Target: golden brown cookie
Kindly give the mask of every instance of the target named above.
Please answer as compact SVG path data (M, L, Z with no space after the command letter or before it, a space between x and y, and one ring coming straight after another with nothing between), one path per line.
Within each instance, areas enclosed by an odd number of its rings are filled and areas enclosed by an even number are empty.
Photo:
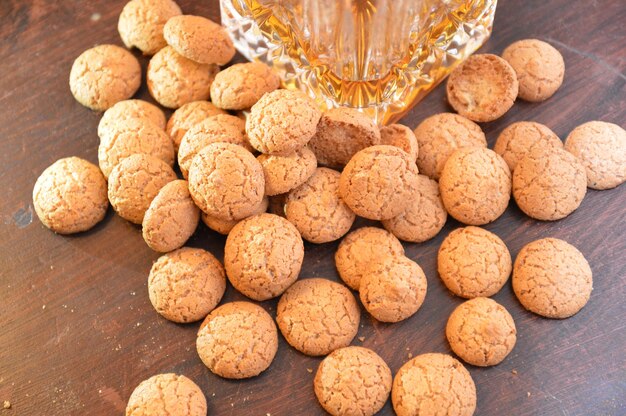
M163 186L172 181L177 179L175 173L167 163L153 156L146 154L134 154L122 160L112 171L108 183L108 197L112 206L121 217L136 224L141 224L150 204Z
M168 121L166 127L166 132L170 137L174 144L175 150L177 153L183 137L190 128L212 116L220 114L228 114L223 110L218 108L208 101L193 101L183 105L174 112Z
M309 144L321 165L336 168L346 165L357 152L367 147L381 144L381 133L372 119L355 109L346 107L340 107L329 110L323 114L317 127L317 131Z
M219 233L224 235L228 235L234 226L238 224L242 220L225 220L215 217L205 214L207 213L201 212L201 218L204 224L209 228ZM264 213L268 210L269 203L269 199L266 195L257 207L250 216L257 215Z
M439 180L440 189L442 200L449 214L459 221L469 225L481 225L489 223L497 219L507 208L511 192L511 173L504 159L492 150L480 147L458 149L448 158Z
M171 252L160 257L152 266L148 280L148 290L150 301L158 313L170 321L181 323L195 322L202 319L218 305L226 289L226 280L223 266L212 254L202 249L196 248L184 247Z
M413 160L417 160L419 149L419 145L414 132L407 126L400 124L392 124L381 128L380 129L380 135L381 137L380 144L396 146L405 151Z
M163 35L163 27L171 17L183 14L180 8L173 0L131 0L124 7L119 17L118 24L118 30L124 44L129 48L135 47L142 51L145 55L153 55L166 46L166 42Z
M289 344L296 349L305 354L313 356L325 355L339 348L348 346L357 333L360 319L360 313L358 305L350 290L341 284L322 278L312 278L299 281L292 285L283 295L278 303L276 319L281 332Z
M210 64L225 65L232 59L235 53L235 48L225 28L218 24L206 18L200 16L186 15L181 15L170 18L164 26L163 31L164 37L168 44L174 48L178 53L191 60L203 64Z
M339 185L340 173L328 168L317 168L312 176L303 184L289 193L285 205L286 218L294 224L305 240L314 243L324 243L339 239L349 231L355 219L355 215L342 200L339 194Z
M314 154L308 147L304 147L286 156L282 156L262 154L257 157L263 168L265 179L265 194L271 196L286 193L296 188L305 182L316 172L317 162Z
M558 136L550 129L546 126L540 123L529 121L516 122L506 127L499 135L493 149L497 153L504 159L512 173L520 160L530 151L536 147L551 148L563 148L563 144Z
M108 208L107 191L107 183L97 166L83 159L76 157L68 157L57 161L44 170L35 183L33 191L33 205L36 213L43 225L55 232L62 234L70 234L88 230L103 219Z
M484 229L472 226L458 228L451 232L443 241L438 252L438 271L441 278L448 289L456 295L464 298L487 297L494 295L499 291L509 278L512 268L512 260L508 249L504 242L496 235Z
M418 175L417 187L417 191L413 194L405 211L399 215L390 219L381 221L383 226L401 240L412 242L422 242L430 239L436 236L446 223L447 217L447 213L441 199L438 183L424 175Z
M414 131L419 147L417 163L420 173L438 181L446 161L455 150L466 147L487 147L486 138L479 125L457 114L449 113L440 113L429 117L422 121Z
M382 358L372 350L356 346L337 349L327 356L318 367L314 381L314 390L317 398L324 409L333 416L349 416L353 415L372 416L382 408L388 399L391 390L392 378L391 370Z
M138 61L130 52L116 45L103 44L84 51L74 62L70 72L69 83L72 94L79 103L93 110L100 111L106 110L118 102L129 98L135 94L141 84L141 68Z
M168 373L153 376L141 382L131 394L125 412L125 416L146 416L150 415L171 416L207 416L207 402L202 390L191 380L185 376Z
M585 168L587 177L587 184L589 188L601 190L615 187L626 181L626 130L615 124L599 121L591 121L576 127L568 136L565 143L565 149L578 158Z
M417 356L403 365L394 378L392 389L392 404L397 416L432 415L444 415L467 416L473 415L476 407L476 388L470 374L460 362L449 355L437 353L428 353Z
M219 70L218 66L212 64L208 65L194 62L177 53L171 46L166 46L155 54L151 59L149 63L146 76L148 89L151 95L157 102L165 107L176 109L187 103L200 100L207 100L209 96L211 83Z
M306 145L315 133L321 113L314 101L300 91L282 90L275 90L264 95L252 106L250 114L246 121L246 129L251 145L262 153L278 155L287 155Z
M203 148L194 158L189 171L189 189L193 199L200 209L209 215L226 220L235 220L244 218L252 214L257 208L264 196L265 187L262 167L253 155L241 146L230 143L213 143Z
M563 58L559 51L548 43L535 39L525 39L513 43L504 50L502 56L511 66L514 70L519 84L519 97L527 101L535 102L544 101L553 95L561 85L563 81L565 67Z
M232 379L242 379L256 376L268 368L273 360L278 348L278 339L276 326L270 315L261 307L249 302L231 302L223 305L212 311L203 322L198 332L196 343L198 354L205 365L215 374L222 377Z
M593 284L592 271L587 261L581 252L573 246L562 240L554 238L544 238L530 243L523 247L515 261L512 280L513 289L518 299L526 309L544 317L560 319L570 317L582 309L590 298Z
M370 262L360 282L359 289L360 300L367 311L377 320L383 322L398 322L410 317L419 309L424 301L427 290L427 281L423 271L419 265L407 257L401 256L387 256L374 262Z
M514 171L512 184L513 194L519 208L532 218L551 221L561 219L573 212L581 203L586 193L587 181L585 169L580 160L563 149L555 148L549 149L535 148L520 160Z
M153 104L143 100L137 99L130 99L118 102L105 111L98 125L98 136L101 138L109 134L109 132L116 124L129 119L134 119L146 123L150 122L154 124L162 130L165 129L166 123L165 116L162 110Z
M349 287L355 290L359 290L360 282L370 262L376 262L388 256L404 256L404 249L400 241L389 232L379 228L373 227L363 227L349 233L341 242L335 254L335 261L336 267L341 278Z
M245 296L258 301L266 300L280 295L298 279L304 256L304 248L302 239L298 231L290 222L283 218L272 214L263 213L245 219L235 225L228 235L224 251L224 262L228 278L232 285Z
M454 309L448 320L446 327L446 335L451 348L461 359L470 364L478 366L491 366L499 364L512 350L516 342L516 328L513 318L505 308L493 300L485 297L479 297L466 301Z
M477 122L486 122L495 120L505 114L512 106L518 94L518 82L515 71L504 59L492 54L476 54L471 56L452 71L447 82L447 97L450 104L460 115Z
M280 88L280 79L276 73L267 65L259 62L250 62L235 64L225 69L217 74L211 88L211 100L217 106L224 109L235 110L245 110L250 108L265 94Z
M366 148L355 154L343 171L340 178L339 189L342 199L356 214L365 218L376 220L383 220L393 218L405 211L413 194L417 192L418 180L418 169L414 162L406 152L394 146L384 145L379 145Z

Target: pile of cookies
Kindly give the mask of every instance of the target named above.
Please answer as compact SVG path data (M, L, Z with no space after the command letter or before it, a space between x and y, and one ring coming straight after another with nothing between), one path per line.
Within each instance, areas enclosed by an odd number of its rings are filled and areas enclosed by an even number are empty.
M317 370L313 389L323 408L333 415L374 415L391 396L396 414L474 414L477 392L468 370L448 354L422 354L407 362L393 378L387 363L372 350L350 345L357 333L361 312L354 290L366 311L381 322L401 322L416 313L426 299L427 279L419 265L407 257L399 240L418 244L438 235L449 215L465 225L446 236L438 252L438 274L453 294L468 299L450 314L445 334L456 356L474 366L491 366L502 362L516 344L516 326L508 310L491 299L512 275L514 293L525 308L544 317L567 318L586 305L592 290L592 272L583 255L567 242L547 237L526 245L513 262L507 246L498 236L478 226L493 222L508 208L511 192L523 212L538 220L559 220L579 207L587 188L608 189L626 181L626 132L617 125L596 121L578 126L564 144L547 126L528 121L513 123L501 133L492 151L478 123L501 117L518 98L536 102L549 98L563 82L564 64L559 52L539 40L522 40L508 47L501 57L487 54L471 56L450 75L447 86L448 100L457 113L436 114L424 120L414 131L400 123L380 128L355 109L338 108L323 112L302 92L280 89L280 80L269 67L259 63L238 64L219 70L234 57L234 46L222 26L202 17L184 15L172 0L132 0L122 9L118 27L124 45L152 56L145 76L149 91L158 104L175 110L167 122L164 112L153 104L131 98L140 86L142 75L138 61L128 50L114 45L99 45L78 56L70 73L70 90L81 104L104 113L98 127L98 167L78 157L62 158L44 171L35 184L32 201L43 225L63 235L88 230L104 218L109 204L123 218L140 226L148 247L165 254L154 263L148 277L149 299L158 313L176 323L202 321L195 342L200 359L215 375L236 380L258 375L270 366L278 350L278 331L292 347L307 355L326 356ZM126 415L154 414L206 415L207 400L197 385L183 375L159 374L139 384L129 399ZM319 244L342 239L334 259L344 285L324 278L298 279L305 253L304 241ZM214 231L227 235L223 264L204 249L183 247L201 221ZM279 297L275 320L254 302L220 303L228 281L237 290L255 302ZM369 226L350 231L357 216L382 222L383 228Z

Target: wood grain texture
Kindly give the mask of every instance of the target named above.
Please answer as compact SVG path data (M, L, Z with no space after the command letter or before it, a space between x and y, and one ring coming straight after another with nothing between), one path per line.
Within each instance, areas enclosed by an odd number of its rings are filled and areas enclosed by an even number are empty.
M110 212L102 223L87 233L63 238L45 229L34 215L31 197L33 184L43 169L59 158L74 155L96 162L98 115L79 105L69 92L68 77L73 58L96 43L121 43L115 25L124 1L80 1L2 0L0 7L0 188L3 192L0 207L0 401L9 400L13 408L0 411L0 415L121 415L131 391L142 380L158 372L181 372L196 381L207 395L211 415L323 415L313 393L312 380L320 359L303 356L280 339L278 356L270 369L255 379L231 382L214 376L202 365L194 349L197 324L176 325L157 316L147 297L147 274L157 256L143 243L139 229ZM518 342L510 356L499 366L485 369L468 366L478 388L478 415L626 415L626 187L605 191L589 191L580 208L569 217L554 223L538 222L525 217L513 202L504 215L486 228L502 237L514 257L525 243L548 235L569 241L583 252L594 271L594 290L588 305L578 315L563 321L543 319L525 311L513 296L510 281L494 298L509 309L518 327ZM502 0L498 6L493 37L481 50L498 54L513 40L534 37L550 42L563 54L566 64L565 84L549 101L539 104L519 102L500 120L482 125L492 146L500 130L515 120L535 120L547 124L563 139L575 126L592 119L615 122L623 127L626 117L625 2L617 0L590 1L546 0L523 1ZM422 266L428 278L428 293L421 311L406 321L392 325L376 323L364 312L356 344L374 349L388 362L394 374L410 355L434 351L451 353L443 332L448 315L461 301L446 290L436 274L436 252L444 236L460 225L451 219L436 238L424 244L405 244L408 255ZM302 277L322 276L337 280L333 257L337 242L318 246L307 244ZM402 120L413 128L425 117L448 109L442 84ZM224 238L201 226L188 244L207 249L222 258ZM219 18L217 0L179 1L184 12ZM229 286L224 301L243 299ZM261 304L274 315L276 300ZM389 401L380 414L393 414ZM137 96L148 98L145 85Z

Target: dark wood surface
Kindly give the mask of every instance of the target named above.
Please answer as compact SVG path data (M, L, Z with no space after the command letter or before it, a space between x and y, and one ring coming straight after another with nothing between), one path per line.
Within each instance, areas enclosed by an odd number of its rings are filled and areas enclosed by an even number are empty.
M281 336L278 354L270 369L255 379L231 382L214 376L202 365L195 351L195 334L199 324L177 325L163 319L152 309L147 294L147 276L152 262L159 256L143 243L139 229L110 212L102 223L89 232L69 237L58 236L43 227L34 214L31 197L33 184L43 169L61 157L76 155L97 162L96 128L100 115L80 106L72 97L67 84L71 63L82 51L98 43L121 43L115 25L124 1L38 1L0 0L0 333L0 401L9 400L13 408L0 411L0 415L121 415L131 391L141 380L160 372L181 372L196 381L207 396L211 415L323 415L313 393L312 380L320 358L309 358L290 348ZM543 319L525 311L514 297L510 282L494 297L512 313L518 329L518 343L508 358L498 366L485 369L468 366L478 388L477 415L626 415L626 187L605 191L589 191L580 208L568 218L550 224L525 217L513 202L504 215L486 228L502 236L514 257L523 245L537 238L552 236L567 240L583 252L594 271L594 289L588 305L578 315L563 321ZM614 122L624 127L626 115L626 29L626 2L618 0L590 1L507 1L498 6L493 36L481 51L499 53L513 40L534 37L548 41L560 50L566 61L565 83L553 98L542 104L517 103L501 120L482 125L492 146L502 128L516 120L534 120L547 124L563 139L579 123L596 119ZM392 325L377 323L364 312L356 344L372 348L386 360L394 373L410 356L428 352L451 352L443 334L448 315L462 301L447 292L436 273L436 252L443 238L459 224L451 219L438 237L424 244L405 244L408 255L422 266L428 278L428 295L420 312L404 322ZM307 244L301 278L320 276L338 280L332 259L337 243L318 246ZM447 109L442 85L402 120L413 128L425 117ZM188 245L206 248L221 259L225 239L201 226ZM217 1L179 1L185 12L219 18ZM243 299L229 285L224 301ZM262 304L273 315L276 300ZM389 401L381 414L393 414ZM138 96L149 97L144 86Z

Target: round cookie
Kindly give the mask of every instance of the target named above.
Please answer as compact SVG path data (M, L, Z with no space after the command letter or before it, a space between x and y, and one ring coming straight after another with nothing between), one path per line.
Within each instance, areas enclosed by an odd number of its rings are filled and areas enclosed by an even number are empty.
M518 93L518 82L515 71L504 59L492 54L475 54L468 58L452 71L447 82L447 97L450 104L460 115L477 122L486 122L495 120L505 114L513 105Z
M103 44L84 51L74 62L70 72L69 83L72 94L79 103L93 110L100 111L106 110L118 102L129 98L135 94L141 84L141 68L138 61L130 52L116 45Z
M419 150L419 146L414 132L407 126L400 124L392 124L381 128L380 129L380 144L396 146L405 151L413 160L417 160Z
M178 152L179 147L184 135L190 128L212 116L220 114L228 114L223 110L218 108L210 102L206 101L193 101L183 105L174 112L169 119L165 128L166 132L170 137L174 144L175 151Z
M317 168L312 176L303 184L289 193L285 205L286 218L294 224L305 240L314 243L324 243L339 239L349 231L355 219L355 215L342 200L339 194L339 185L340 173L329 168Z
M302 239L298 231L290 222L283 218L272 214L263 213L245 219L235 225L227 237L224 252L224 263L228 278L231 283L239 292L252 299L262 301L281 295L284 291L296 281L300 272L304 256L304 247Z
M180 8L173 0L131 0L123 8L118 21L118 31L123 42L127 48L135 47L142 51L145 55L153 55L166 46L166 42L163 35L163 27L171 17L183 14Z
M154 375L143 381L135 388L130 397L125 410L125 416L145 416L149 415L172 416L205 416L207 412L207 402L202 390L191 380L184 376L171 373Z
M168 44L174 48L178 53L191 60L203 64L210 64L225 65L232 59L235 54L235 48L226 30L220 25L206 18L200 16L186 15L181 15L170 18L164 26L163 31L164 37Z
M394 146L384 145L378 145L366 148L356 153L344 169L340 177L339 188L340 194L343 200L356 214L365 218L376 220L383 220L393 218L405 211L413 194L417 192L418 180L418 169L414 162L406 152Z
M511 173L505 161L492 150L480 147L458 149L448 158L439 180L440 189L442 200L449 214L460 222L470 225L481 225L489 223L497 219L506 209L510 200L511 188Z
M245 110L250 108L265 94L280 88L280 78L268 65L258 62L243 63L235 64L219 72L216 76L211 88L210 93L212 102L220 108L232 110Z
M548 43L535 39L526 39L515 42L507 47L502 54L502 58L506 60L514 70L519 84L519 97L527 101L536 102L544 101L553 95L561 85L563 81L565 67L563 58L559 51Z
M145 213L161 188L168 183L177 179L175 173L167 163L153 156L145 154L134 154L122 160L112 171L108 183L108 198L115 211L123 218L137 224L142 224Z
M97 166L83 159L76 157L69 157L58 160L44 170L35 183L33 190L33 206L38 217L44 226L60 234L70 234L88 230L103 219L108 208L107 191L107 183Z
M321 112L314 101L300 91L282 90L275 90L264 95L252 106L250 114L246 121L246 129L251 144L254 148L262 153L277 155L287 155L306 145L316 132L316 128L321 116Z
M445 164L450 155L457 149L467 147L487 147L486 138L479 125L457 114L449 113L439 113L425 119L418 125L414 132L418 143L419 149L417 163L420 173L438 181Z
M389 232L379 228L373 227L363 227L349 233L341 242L335 254L335 262L338 273L346 285L355 290L359 290L360 283L370 262L376 262L388 256L404 256L404 249L400 241Z
M355 345L335 350L322 361L317 370L314 381L314 392L321 406L332 416L349 416L353 415L372 416L378 412L385 404L391 391L392 377L391 371L383 359L372 350Z
M499 364L512 350L516 342L516 328L513 318L505 308L493 300L485 297L479 297L466 301L454 309L448 320L446 327L446 336L452 350L464 361L475 366L491 366Z
M359 289L360 300L367 311L377 320L383 322L399 322L412 316L421 306L425 298L427 290L427 281L423 271L419 265L407 257L401 256L387 256L375 262L370 262L360 282Z
M419 355L403 365L395 376L392 387L392 404L397 416L430 415L438 415L442 414L460 416L472 416L476 408L476 388L469 372L460 362L449 355L437 353L428 353Z
M298 281L285 292L278 302L276 320L282 334L290 345L304 354L314 356L325 355L339 348L348 346L357 333L360 320L360 313L358 305L350 290L341 284L322 278L312 278Z
M436 236L446 223L447 217L447 213L441 199L438 183L424 175L418 175L417 190L412 196L407 209L399 215L390 219L382 221L382 225L399 239L410 242L423 242Z
M563 144L558 136L550 129L546 126L540 123L529 121L522 121L513 123L505 128L498 137L493 149L497 153L504 159L512 173L518 163L525 155L536 147L540 147L548 149L553 148L563 148Z
M196 230L200 216L200 211L189 194L187 181L182 180L175 180L164 186L152 201L142 221L142 235L147 245L155 251L166 252L182 247Z
M316 172L317 162L314 154L308 147L304 147L287 156L281 156L262 154L257 157L263 168L265 179L265 194L271 196L286 193L296 188L305 182Z
M209 215L222 219L235 220L247 217L255 211L263 198L265 185L262 167L252 154L241 146L230 143L214 143L205 147L195 156L189 170L189 189L193 199L200 209Z
M219 66L200 64L192 61L179 54L170 46L166 46L155 54L151 59L149 63L146 76L148 89L152 97L162 106L175 109L189 102L200 100L205 100L209 98L211 84L216 74L219 70Z
M520 160L514 171L512 183L513 195L520 209L529 216L536 219L550 221L561 219L573 212L581 203L586 193L587 179L584 166L577 158L563 149L555 148L551 149L535 148Z
M626 130L615 124L599 121L591 121L576 127L568 136L565 143L565 149L578 158L585 168L587 177L587 184L589 188L601 190L613 188L626 181Z
M222 377L232 379L242 379L256 376L269 367L275 356L278 346L278 338L276 326L270 315L261 307L249 302L232 302L223 305L212 311L203 322L198 332L196 343L198 354L205 365L215 374Z
M209 228L219 233L224 235L228 235L232 229L241 220L225 220L215 217L205 214L207 213L201 212L201 218L204 224ZM257 207L250 216L257 215L264 213L268 210L269 203L269 199L266 195Z
M109 131L120 122L132 119L138 120L144 123L153 123L162 130L165 129L166 123L165 116L162 110L153 104L143 100L137 99L131 99L118 102L105 111L98 125L98 136L101 138L109 134Z
M593 284L591 268L582 253L573 246L562 240L551 238L544 238L530 243L523 247L515 260L512 279L513 289L518 299L526 309L544 317L562 319L572 316L582 309L590 298Z
M381 144L381 133L372 119L355 109L346 107L338 107L326 111L322 116L317 127L317 131L308 145L316 155L319 164L334 168L346 165L357 152L370 146Z
M156 311L168 320L179 323L185 323L194 322L202 319L218 305L226 289L226 280L223 266L212 254L202 249L196 248L184 247L171 252L160 257L152 266L148 280L148 288L149 298Z
M484 229L472 226L458 228L452 231L443 241L438 252L438 271L441 278L448 289L456 295L465 298L488 297L497 293L507 281L511 273L512 267L511 255L505 243L496 235Z

